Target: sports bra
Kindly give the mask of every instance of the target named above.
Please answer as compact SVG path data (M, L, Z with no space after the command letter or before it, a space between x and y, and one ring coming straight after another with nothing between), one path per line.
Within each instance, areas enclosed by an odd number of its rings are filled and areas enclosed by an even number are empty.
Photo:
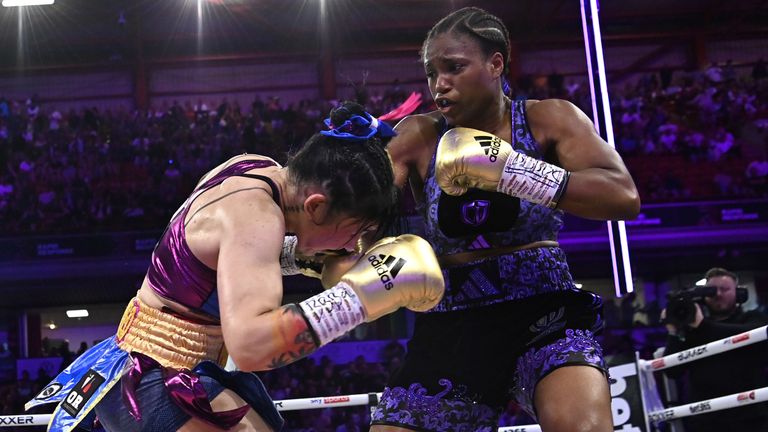
M269 160L241 160L225 168L197 187L190 196L175 213L153 251L147 277L149 286L160 296L219 319L216 271L203 263L192 253L186 240L184 222L192 202L203 192L221 183L229 177L238 176L253 178L266 182L271 188L273 200L280 206L279 190L269 177L245 173L250 170L272 166L278 166L276 162Z

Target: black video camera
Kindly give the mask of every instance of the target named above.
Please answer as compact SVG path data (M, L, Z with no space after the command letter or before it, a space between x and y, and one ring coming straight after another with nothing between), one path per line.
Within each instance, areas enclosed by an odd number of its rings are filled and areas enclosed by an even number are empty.
M713 297L717 295L717 288L713 286L698 286L696 287L673 291L667 294L668 302L665 322L673 325L679 329L683 329L695 321L696 311L695 303L699 303L702 307L703 312L707 317L707 309L704 303L705 297ZM741 304L746 303L748 296L748 292L745 288L737 287L736 292L736 303Z
M689 288L670 292L667 296L668 300L666 315L666 322L673 325L679 329L682 329L695 321L696 311L695 302L703 306L704 299L707 297L714 297L717 293L717 287L700 286L700 287Z

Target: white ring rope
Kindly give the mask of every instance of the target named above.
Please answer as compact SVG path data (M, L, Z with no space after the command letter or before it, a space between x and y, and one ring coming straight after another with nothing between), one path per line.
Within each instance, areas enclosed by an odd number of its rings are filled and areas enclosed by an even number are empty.
M743 333L653 360L639 360L640 367L648 371L658 371L763 341L768 340L768 325ZM648 414L648 419L653 422L662 421L685 417L768 401L768 387L757 389L652 412ZM285 411L324 408L322 407L376 406L382 393L366 393L362 394L279 400L273 402L278 411ZM0 416L0 427L47 425L51 418L51 414L20 414L22 415ZM523 425L499 428L498 432L542 432L539 425Z
M652 412L647 415L652 422L664 421L701 414L707 412L712 412L758 403L768 401L768 387L764 387L758 389L729 395L716 398L678 406Z
M273 402L278 411L287 411L309 409L316 409L330 406L335 407L343 407L369 405L374 406L378 403L381 393L366 393L349 395L279 400ZM0 416L0 427L47 425L51 418L52 414L21 414L23 415Z
M333 396L310 398L292 399L277 401L273 401L278 411L284 411L310 409L322 408L331 405L334 407L342 407L368 405L376 405L382 393L370 393L366 394L358 394L338 396Z
M646 370L658 371L694 361L700 359L746 346L768 339L768 326L762 326L754 329L750 331L695 347L673 354L662 357L652 360L640 360L641 367Z
M499 432L542 432L541 427L535 423L531 425L521 425L517 426L503 427L498 429Z
M353 395L318 398L292 399L279 401L275 401L276 408L280 411L321 408L330 405L337 407L370 405L371 395L377 398L382 394L357 394ZM28 426L47 426L51 418L51 414L35 414L23 415L0 416L0 428L5 427ZM499 432L541 432L540 425L521 425L517 426L503 427L498 429Z

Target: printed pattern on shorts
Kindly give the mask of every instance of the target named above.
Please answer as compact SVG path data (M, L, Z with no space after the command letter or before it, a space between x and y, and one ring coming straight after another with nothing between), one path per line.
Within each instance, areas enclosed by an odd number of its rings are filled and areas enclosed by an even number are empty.
M401 387L385 388L380 401L371 416L372 424L395 425L418 430L440 432L445 431L468 432L491 432L497 430L497 421L499 413L495 410L485 405L473 402L471 398L467 396L462 388L453 389L453 385L450 380L442 379L439 384L445 389L434 395L428 395L426 390L421 384L415 383L410 385L408 389Z
M536 295L575 289L564 251L558 247L524 250L462 266L443 270L446 288L443 298L430 312L442 312L460 310L494 304L506 301L524 299Z
M564 365L592 365L602 370L606 370L602 349L590 330L581 330L567 329L564 337L548 345L538 348L532 348L519 358L516 367L516 382L514 390L517 402L531 415L535 417L533 406L533 401L535 386L547 374Z

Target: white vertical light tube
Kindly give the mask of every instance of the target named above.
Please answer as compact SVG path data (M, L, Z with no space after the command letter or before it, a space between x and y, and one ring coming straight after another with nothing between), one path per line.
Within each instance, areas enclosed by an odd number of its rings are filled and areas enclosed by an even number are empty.
M582 23L593 111L593 119L597 132L615 149L615 143L611 117L603 49L600 29L598 0L580 0L581 6ZM618 297L634 291L626 228L624 221L607 221L610 245L615 289Z

